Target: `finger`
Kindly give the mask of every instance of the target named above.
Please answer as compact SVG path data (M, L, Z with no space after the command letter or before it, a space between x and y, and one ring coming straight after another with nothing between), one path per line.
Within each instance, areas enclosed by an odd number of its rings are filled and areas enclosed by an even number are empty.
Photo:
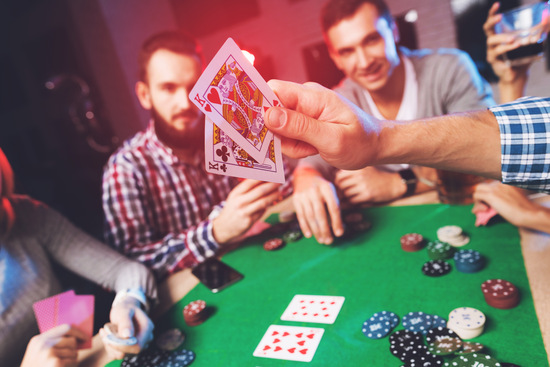
M326 200L326 205L331 224L333 231L336 236L342 236L344 232L339 203L338 197L335 189L333 185L330 187L323 188L325 189L324 196Z
M488 13L488 16L486 21L483 26L484 33L488 36L494 33L494 27L501 19L501 15L496 13L499 11L500 3L496 1L491 7Z
M111 313L111 322L117 326L117 333L120 338L126 339L134 336L135 332L134 328L133 319L135 311L135 307L116 307L115 305Z
M142 310L137 310L135 316L136 323L136 327L138 331L136 336L141 347L143 347L149 343L153 338L154 324L146 313Z
M245 179L242 181L233 188L232 192L235 192L235 194L239 194L247 192L263 183L263 181L256 180L250 179Z
M304 236L307 238L311 238L312 232L307 219L308 218L304 213L304 205L303 200L306 200L302 196L294 194L293 201L296 213L297 219Z
M76 327L72 326L68 324L63 324L48 330L47 332L40 334L43 336L49 338L61 337L61 341L65 337L71 337L75 338L80 341L85 341L91 338L85 333L81 330Z
M475 202L472 209L472 213L476 214L477 213L484 212L488 210L489 210L490 206L484 202L480 201L475 201Z
M268 195L264 195L255 200L249 202L242 208L245 215L254 216L260 215L277 200L279 196L278 192L275 192Z
M275 196L274 200L273 200L267 204L271 205L279 198L279 189L281 185L277 183L262 183L249 191L241 195L241 204L246 206L258 201L262 200L267 197Z

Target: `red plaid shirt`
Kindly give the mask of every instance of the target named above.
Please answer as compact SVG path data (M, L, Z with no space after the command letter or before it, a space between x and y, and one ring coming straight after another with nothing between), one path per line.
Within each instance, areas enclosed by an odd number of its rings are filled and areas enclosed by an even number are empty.
M105 236L108 243L129 257L144 264L154 271L158 279L176 271L193 266L216 253L219 247L212 234L212 224L209 216L223 205L223 201L238 182L234 178L207 173L204 168L204 158L198 155L196 164L187 164L180 161L156 136L151 123L148 128L127 141L109 160L103 175L103 207L105 215Z

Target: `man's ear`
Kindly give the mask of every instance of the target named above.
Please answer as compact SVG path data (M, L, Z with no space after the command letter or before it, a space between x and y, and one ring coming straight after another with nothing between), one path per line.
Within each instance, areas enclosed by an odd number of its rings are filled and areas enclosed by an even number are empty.
M150 95L149 86L145 83L141 81L138 81L135 86L135 92L139 101L141 105L144 109L149 110L152 108L151 96Z

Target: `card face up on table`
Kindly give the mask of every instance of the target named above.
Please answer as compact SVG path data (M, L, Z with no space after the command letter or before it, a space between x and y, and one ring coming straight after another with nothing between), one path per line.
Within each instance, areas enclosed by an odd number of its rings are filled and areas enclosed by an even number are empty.
M210 62L190 93L191 101L206 115L205 130L205 160L206 170L212 173L281 183L285 182L280 139L274 136L264 124L264 116L267 109L273 106L283 106L277 97L254 67L244 56L242 52L233 40L229 38Z

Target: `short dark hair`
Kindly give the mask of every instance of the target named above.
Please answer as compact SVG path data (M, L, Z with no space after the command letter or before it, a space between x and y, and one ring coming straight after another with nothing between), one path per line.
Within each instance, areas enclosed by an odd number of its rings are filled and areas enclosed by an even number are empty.
M201 47L197 40L189 34L183 31L165 31L155 34L146 39L142 45L138 57L138 77L140 81L147 83L147 67L151 57L157 50L164 49L168 50L172 52L184 55L196 56L203 65L204 61Z
M388 24L392 24L394 20L385 1L383 0L329 0L323 7L321 13L321 25L323 33L326 34L329 29L341 21L354 15L361 6L366 3L371 4L378 10L379 15L387 20Z

